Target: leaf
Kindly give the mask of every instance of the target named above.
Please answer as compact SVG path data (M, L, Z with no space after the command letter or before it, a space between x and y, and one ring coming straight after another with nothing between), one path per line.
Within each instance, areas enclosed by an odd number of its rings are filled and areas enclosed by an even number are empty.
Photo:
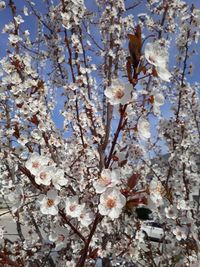
M154 102L154 97L155 96L151 95L148 100L152 105Z
M123 160L119 162L118 163L119 167L124 167L122 166L126 165L127 161L126 159L124 160Z
M139 73L142 71L145 76L147 71L147 70L145 66L141 66L139 69Z
M126 68L129 82L131 83L133 75L132 68L132 63L130 55L128 58L127 56Z
M36 92L43 93L44 91L44 81L42 80L38 80L37 86L32 86L31 94L35 94Z
M157 71L155 67L154 66L152 70L152 74L154 77L158 77L158 75Z
M98 252L99 248L97 248L93 250L92 249L90 246L89 251L89 257L95 260L97 258L98 254Z
M142 34L140 25L137 25L136 27L136 31L135 35L137 36L141 43L141 47L142 45L142 41L141 34Z
M128 183L127 184L130 189L133 189L136 185L140 176L138 173L133 173L128 179Z
M17 124L15 124L14 128L13 137L14 135L17 139L21 136L20 135L19 129Z
M140 60L141 54L142 42L141 33L141 29L139 25L136 28L135 35L131 34L128 34L129 42L129 50L132 62L134 68L137 68L138 65Z
M36 125L40 124L39 123L39 122L38 118L36 114L34 114L29 120L28 118L29 121Z
M134 199L128 200L125 207L127 207L125 208L131 210L135 207L136 207L141 204L145 205L149 204L148 203L147 197L143 196L144 197L139 197Z

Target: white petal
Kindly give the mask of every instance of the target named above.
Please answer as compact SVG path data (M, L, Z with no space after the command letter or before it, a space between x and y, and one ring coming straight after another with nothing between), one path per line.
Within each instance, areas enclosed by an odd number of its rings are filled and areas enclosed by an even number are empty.
M109 211L104 205L100 204L98 205L99 213L102 215L106 215L110 212Z
M154 95L154 102L155 104L160 106L164 104L165 100L164 96L160 93L158 93Z
M149 122L145 119L144 118L140 118L137 125L139 136L143 139L147 139L151 137L150 130L150 126Z
M170 82L170 79L172 75L171 74L166 68L162 67L161 68L160 66L156 68L157 70L158 75L163 81Z
M114 208L109 212L108 216L113 220L117 218L118 218L122 211L122 209L118 208Z

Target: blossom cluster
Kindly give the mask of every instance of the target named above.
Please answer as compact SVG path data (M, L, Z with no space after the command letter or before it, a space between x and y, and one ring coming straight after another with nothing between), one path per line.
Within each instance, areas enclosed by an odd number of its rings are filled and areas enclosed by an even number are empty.
M200 115L198 72L193 66L196 61L200 29L200 10L190 1L174 0L168 1L148 0L147 4L142 1L131 2L122 0L100 0L24 1L0 1L0 10L3 18L8 17L8 21L2 28L2 46L6 46L1 55L0 64L0 204L2 208L0 214L0 266L24 266L97 267L99 262L114 266L131 266L139 264L146 266L184 266L197 267L200 261L199 230L200 221L199 198L200 181L199 176L199 113ZM145 12L140 14L136 13L141 9Z

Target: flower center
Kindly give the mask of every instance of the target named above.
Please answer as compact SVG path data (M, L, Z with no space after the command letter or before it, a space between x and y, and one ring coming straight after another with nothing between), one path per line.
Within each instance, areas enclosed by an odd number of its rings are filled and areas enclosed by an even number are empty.
M115 98L120 99L124 96L124 92L119 88L115 90Z
M33 162L32 163L32 168L38 168L39 166L39 162L37 161Z
M44 172L41 172L40 174L40 178L43 180L45 180L47 176L48 175Z
M64 235L60 234L62 235L59 235L57 241L59 242L63 242L65 239Z
M54 200L52 199L48 199L47 202L48 207L52 207L54 204Z
M110 209L111 209L116 206L116 199L114 198L108 198L106 202L107 207Z
M76 207L76 205L72 204L73 205L70 205L69 209L71 210L69 211L73 211L71 212L75 211Z

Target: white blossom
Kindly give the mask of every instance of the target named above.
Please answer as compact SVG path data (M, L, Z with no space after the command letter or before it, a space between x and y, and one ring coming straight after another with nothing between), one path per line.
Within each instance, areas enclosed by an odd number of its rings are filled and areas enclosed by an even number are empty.
M113 220L117 218L118 218L122 211L122 209L124 206L126 202L126 198L121 193L118 189L114 188L110 188L105 191L105 192L101 194L100 199L100 203L98 207L101 215L105 215L109 217Z
M137 128L138 134L140 138L145 140L150 138L151 137L150 128L150 123L147 121L148 120L142 117L140 117L139 121L138 119Z
M84 204L82 204L82 205L78 203L78 197L76 196L72 197L68 197L65 202L65 208L66 214L74 218L80 217L81 214L84 208Z
M186 229L185 229L181 227L177 226L175 227L177 228L173 229L173 233L176 237L176 238L179 242L182 238L184 241L187 237L187 234Z
M35 175L35 182L40 185L41 184L45 185L47 186L51 184L51 180L53 179L55 171L55 168L50 166L41 166L38 170L36 174Z
M32 174L36 175L41 167L44 166L45 166L49 163L50 159L48 157L42 156L37 153L33 153L27 161L25 165L26 167Z
M169 207L165 207L165 210L164 208L166 215L166 217L170 219L176 219L177 217L177 210L174 206L170 205Z
M123 83L121 80L115 79L116 80L112 80L112 84L108 87L106 89L104 93L109 100L109 102L113 105L122 104L122 105L126 104L131 101L131 95L132 87L129 83L128 85Z
M7 198L9 203L10 206L11 204L11 208L12 212L16 212L22 205L24 201L24 194L22 188L20 186L16 186L16 187L12 192L8 194Z
M81 212L80 217L79 215L78 219L81 223L83 226L87 227L93 222L94 218L93 214L88 210L83 209Z
M62 169L57 168L57 170L55 167L52 179L52 182L56 189L59 190L60 190L61 186L63 186L67 185L68 181L65 177L64 170Z
M158 41L157 41L153 43L147 43L145 47L145 56L148 62L156 67L157 72L159 77L163 80L169 82L170 80L171 75L167 68L168 58L168 53L166 47L160 45Z
M156 181L155 179L150 182L149 190L150 192L150 198L153 202L157 206L163 205L163 199L162 195L164 191L164 189L161 183L159 182L161 181Z
M56 244L55 249L57 251L62 250L60 249L65 248L68 241L69 230L67 228L61 227L57 226L59 227L54 228L50 235L49 236L49 240L55 243Z
M98 180L94 181L93 185L97 193L103 193L106 189L110 187L114 187L116 185L120 182L120 175L119 171L115 170L105 169L103 169L101 173L100 178Z
M58 205L60 202L60 198L55 190L49 190L46 195L40 195L38 201L40 205L40 210L42 214L49 215L54 215L58 214Z
M23 39L17 35L11 34L10 34L8 38L11 44L16 44Z
M5 1L0 1L0 10L4 9L6 6L6 5Z
M164 104L165 100L164 96L162 95L164 94L159 93L155 93L153 96L154 99L153 104L153 111L155 115L161 114L160 113L160 107Z

